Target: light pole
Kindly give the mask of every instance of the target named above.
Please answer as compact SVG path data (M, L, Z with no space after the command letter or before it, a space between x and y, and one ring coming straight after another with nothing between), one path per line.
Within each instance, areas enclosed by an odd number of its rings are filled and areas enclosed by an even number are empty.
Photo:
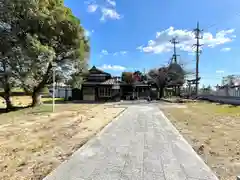
M53 91L52 98L52 112L56 111L55 110L55 73L57 64L53 62L52 64L53 76L52 74L53 78L52 76L53 82L53 90L52 93Z

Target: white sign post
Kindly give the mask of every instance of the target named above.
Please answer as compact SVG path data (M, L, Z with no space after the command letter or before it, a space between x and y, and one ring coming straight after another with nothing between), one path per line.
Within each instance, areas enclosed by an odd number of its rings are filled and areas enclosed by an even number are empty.
M56 65L57 67L56 63L52 63L53 77L52 76L53 82L53 88L52 93L53 91L52 98L52 112L56 111L55 110L55 77Z

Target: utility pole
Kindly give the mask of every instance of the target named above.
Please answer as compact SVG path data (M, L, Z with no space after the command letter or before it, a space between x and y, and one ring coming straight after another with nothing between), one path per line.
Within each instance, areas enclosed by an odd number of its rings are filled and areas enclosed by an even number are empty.
M202 39L202 34L201 34L203 30L200 30L199 26L199 22L197 22L197 28L193 30L193 31L195 35L195 39L197 39L197 43L193 45L196 47L196 85L195 83L196 87L195 86L196 90L196 95L198 95L198 91L199 79L199 57L201 52L200 47L203 45L201 44L200 43L200 39Z
M178 55L176 53L176 44L180 43L179 42L178 40L177 42L177 37L174 37L169 41L173 44L174 48L174 52L171 63L172 63L172 61L175 63L177 63L177 57Z

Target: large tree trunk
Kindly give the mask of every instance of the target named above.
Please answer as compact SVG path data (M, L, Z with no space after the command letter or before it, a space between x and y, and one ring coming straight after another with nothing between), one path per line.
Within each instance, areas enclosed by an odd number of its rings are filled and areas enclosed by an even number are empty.
M5 93L4 98L6 105L6 110L8 111L12 109L13 109L13 107L10 96L10 93Z
M4 60L1 65L2 65L3 71L5 73L3 77L4 78L0 80L2 81L1 84L3 84L4 92L3 96L2 97L4 98L6 105L6 111L11 111L9 110L13 109L13 106L11 102L11 86L9 82L9 76L7 72L7 66L6 59L4 59Z
M6 86L4 88L4 93L3 97L5 101L6 105L6 110L9 111L14 108L13 107L11 100L11 92L10 88L8 84L6 84Z
M160 100L164 95L164 87L160 87L160 98L159 96Z
M33 107L37 106L41 104L41 95L40 93L41 91L44 87L48 81L49 79L49 74L52 68L52 64L50 63L49 62L47 70L43 77L42 81L34 88L32 95L32 102L31 106Z
M34 107L41 105L41 94L39 92L35 92L35 90L32 95L32 102L31 106Z

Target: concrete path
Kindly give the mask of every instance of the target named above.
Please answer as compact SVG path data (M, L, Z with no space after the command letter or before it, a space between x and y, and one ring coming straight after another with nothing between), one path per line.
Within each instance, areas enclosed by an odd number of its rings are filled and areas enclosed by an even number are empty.
M91 140L83 147L75 153L70 159L61 165L47 177L43 180L216 180L218 179L196 154L191 147L183 138L158 108L155 104L146 104L144 105L131 105L128 109L109 125L95 138Z

